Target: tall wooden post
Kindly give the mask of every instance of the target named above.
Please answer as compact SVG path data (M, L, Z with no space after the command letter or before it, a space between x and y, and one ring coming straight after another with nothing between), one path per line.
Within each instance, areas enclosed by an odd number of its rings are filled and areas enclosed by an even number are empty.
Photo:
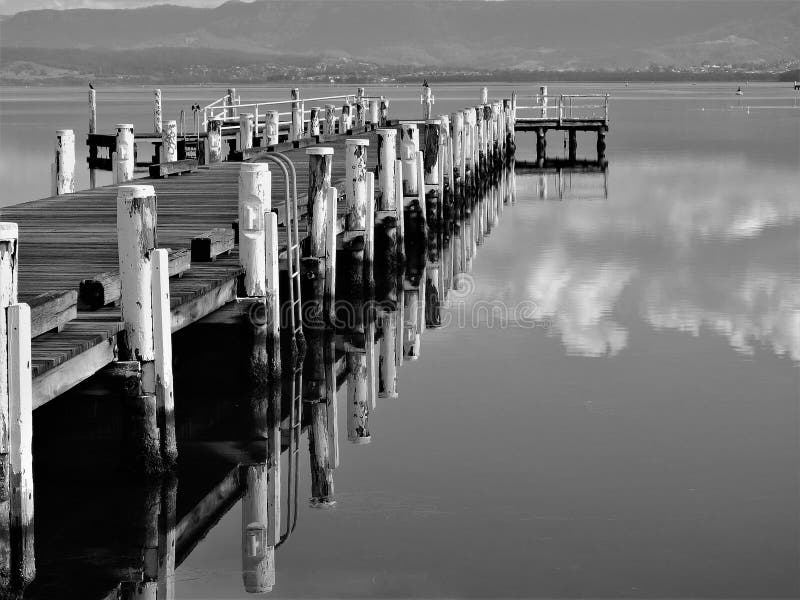
M417 153L419 150L419 132L416 124L404 124L401 129L400 154L403 167L402 183L404 196L416 196L418 192L417 182L418 178L417 171Z
M335 134L335 121L336 123L335 105L331 104L326 104L325 109L325 117L324 134L327 136L331 136Z
M488 103L488 88L484 86L481 90L481 97L480 101L482 105L484 105Z
M361 127L365 127L366 123L365 89L363 87L359 87L357 90L356 102L355 106L356 112L356 126Z
M97 123L96 100L96 90L91 86L88 92L89 118L88 134L92 134L96 133ZM90 176L90 189L94 189L96 186L96 170L91 167L89 172Z
M226 103L227 107L226 111L225 116L230 119L234 119L237 115L237 111L235 107L237 105L236 88L228 88L227 93L227 101Z
M32 442L33 434L31 334L31 314L28 304L13 304L7 307L8 373L8 413L9 479L11 554L11 578L13 586L19 589L31 582L35 576Z
M154 132L156 133L162 133L162 97L160 89L154 89L154 96L153 114Z
M310 237L309 256L319 258L325 256L325 240L327 233L327 191L331 186L331 175L334 150L330 147L315 147L305 150L309 158L308 201L308 216Z
M352 107L347 101L342 105L340 117L340 121L339 134L352 134Z
M265 122L262 140L262 146L267 147L273 146L279 144L279 112L275 110L270 110L265 113Z
M75 184L74 180L75 170L75 138L73 130L57 130L56 135L54 173L54 179L55 195L59 195L71 193L75 192Z
M347 207L346 230L351 232L359 231L361 236L366 228L367 217L366 213L367 205L367 183L366 179L367 171L367 148L370 140L357 138L345 140L345 188Z
M309 136L316 137L320 135L320 107L313 107L310 109L309 122Z
M548 100L548 90L547 86L540 86L540 94L541 118L547 118Z
M164 123L162 131L162 141L160 162L173 162L178 160L177 135L177 124L175 120L169 120Z
M434 100L431 88L426 84L422 88L421 102L422 106L422 119L427 120L431 118L432 114L432 108Z
M380 120L379 125L382 127L386 127L389 119L388 114L389 100L382 96L381 95L380 104Z
M239 113L239 130L237 140L237 148L240 152L252 148L254 132L254 117L252 113Z
M135 163L134 128L132 124L118 124L116 127L116 163L112 165L114 169L116 183L124 183L133 179Z
M155 252L156 240L156 198L152 185L126 185L118 187L117 210L118 251L120 271L122 316L125 326L124 339L121 343L120 355L123 360L138 360L141 364L141 389L130 398L131 422L127 430L134 445L130 458L131 468L144 474L159 473L174 460L171 449L164 447L168 440L175 435L171 432L161 432L159 415L164 413L164 408L159 406L159 397L168 392L158 392L172 357L164 355L171 350L171 345L163 338L171 334L166 324L170 321L168 283L161 279L154 284L154 256L166 261L164 254ZM163 263L159 263L160 271L156 271L156 277L165 277ZM153 296L154 289L158 293L155 302ZM156 333L162 338L156 343ZM157 319L160 325L154 326Z
M11 483L10 479L9 432L10 423L9 372L8 368L9 358L7 308L17 303L18 295L18 227L16 223L0 222L0 366L0 440L0 585L7 586L11 583L11 531L9 495Z
M239 259L245 271L242 279L243 295L252 298L265 296L267 289L267 267L266 263L267 251L266 215L271 212L271 173L266 163L242 163L239 173L238 189L239 247Z
M296 142L302 139L304 127L304 110L303 103L300 99L300 92L298 88L294 88L291 90L292 106L292 110L290 132L290 140Z
M395 186L394 169L397 152L396 145L396 135L397 131L394 129L378 129L378 136L377 163L377 173L378 185L381 190L382 198L379 204L379 210L389 210L394 207Z
M571 162L575 162L577 158L577 144L578 146L577 138L577 130L573 129L569 129L569 159Z
M207 121L207 137L205 146L206 156L206 164L221 162L222 158L222 125L223 121L220 119L211 119Z

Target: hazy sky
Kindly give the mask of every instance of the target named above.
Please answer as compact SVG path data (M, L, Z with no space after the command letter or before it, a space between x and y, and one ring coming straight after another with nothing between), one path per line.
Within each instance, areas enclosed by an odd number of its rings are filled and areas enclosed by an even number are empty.
M167 4L202 7L212 7L223 4L225 0L0 0L0 14L6 15L27 10L42 9L106 8L127 8L158 4ZM786 3L785 0L725 0L726 3L751 6L763 3L778 2ZM712 4L704 0L666 0L666 3L674 3L678 1L691 2L697 11L697 5ZM664 2L664 0L626 0L633 3L652 2ZM403 0L370 0L376 2L394 2ZM565 3L574 0L556 0ZM550 2L554 0L540 0Z

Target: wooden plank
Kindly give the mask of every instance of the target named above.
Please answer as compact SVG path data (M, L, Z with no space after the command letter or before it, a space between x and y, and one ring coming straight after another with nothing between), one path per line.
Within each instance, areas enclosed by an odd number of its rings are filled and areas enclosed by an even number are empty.
M94 346L47 371L33 380L33 409L38 408L86 379L102 368L115 360L116 356L116 334L114 336Z
M149 166L149 173L151 177L158 178L166 177L170 175L186 173L198 170L198 161L195 159L183 159L181 160L156 164Z
M91 278L80 281L78 293L78 309L83 310L96 310L104 306L117 302L120 298L121 289L119 271L115 270L98 274ZM169 249L169 277L180 276L191 267L191 252L187 247L174 250Z
M171 316L171 329L173 333L213 312L228 303L236 300L236 287L237 279L234 277L215 288L190 301L173 308Z
M191 258L192 262L210 262L215 260L217 256L230 252L234 248L235 242L235 235L232 228L217 227L198 235L191 240Z
M64 292L54 292L42 294L27 301L31 311L31 336L35 338L54 329L59 329L66 323L77 317L77 300L78 294L76 289Z

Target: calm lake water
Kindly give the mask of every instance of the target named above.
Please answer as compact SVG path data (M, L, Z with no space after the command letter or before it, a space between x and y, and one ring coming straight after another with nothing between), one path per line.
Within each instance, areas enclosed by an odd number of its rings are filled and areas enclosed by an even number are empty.
M399 398L379 400L370 420L371 445L350 445L346 435L346 386L339 390L340 465L334 470L336 505L326 511L312 506L307 433L300 444L297 527L275 553L274 598L468 597L793 598L800 596L800 421L798 414L800 343L800 100L787 84L750 84L740 98L731 84L550 85L550 94L608 91L612 96L607 175L516 173L514 194L472 261L472 271L442 310L445 326L422 333L419 358L399 367ZM86 389L46 406L36 414L36 549L40 580L30 593L37 597L103 598L120 581L132 579L142 549L115 545L146 502L110 465L119 426L113 414L117 398ZM183 460L176 483L179 516L223 479L244 448L241 437L218 425L241 403L234 370L217 363L216 349L201 334L176 341L179 380L175 391ZM0 205L49 194L49 162L56 128L75 128L80 164L85 164L86 90L0 88ZM221 509L218 522L178 565L173 579L175 599L249 598L242 579L242 502ZM150 88L118 88L98 91L99 131L132 120L141 131L151 128ZM164 87L165 116L222 94L219 88ZM434 86L437 114L477 103L480 86ZM391 100L391 117L417 117L419 88L380 88ZM464 319L492 301L534 313L535 321ZM63 420L76 413L89 428L90 458L76 459L79 433L64 432ZM241 88L242 99L285 98L288 88ZM517 161L535 159L534 134L518 134ZM534 86L490 85L490 97L534 92ZM580 137L578 156L594 157L594 136ZM549 155L564 156L562 136L548 139ZM78 187L88 186L88 174L81 171ZM331 92L325 88L308 90L307 96Z

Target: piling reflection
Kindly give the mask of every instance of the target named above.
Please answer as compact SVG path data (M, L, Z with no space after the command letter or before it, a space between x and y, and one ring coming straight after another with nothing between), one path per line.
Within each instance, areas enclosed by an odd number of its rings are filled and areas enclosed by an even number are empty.
M179 388L193 399L177 417L181 459L177 475L147 486L104 467L112 481L102 481L100 488L115 490L110 496L88 486L74 500L86 504L85 510L100 512L103 540L87 539L87 547L66 550L62 528L54 527L64 508L54 503L59 494L47 493L36 510L42 526L37 532L39 574L29 590L33 597L48 597L47 590L63 589L70 573L90 569L97 588L86 589L82 597L168 600L176 597L176 572L225 514L240 505L241 586L246 593L261 594L275 590L280 574L276 568L281 545L290 542L303 502L315 508L336 508L335 473L340 461L340 426L346 429L346 443L368 445L374 437L373 423L381 402L401 400L398 379L404 361L419 359L426 329L441 327L450 291L462 284L458 278L467 274L505 205L513 202L513 170L496 174L494 184L473 188L456 197L446 194L427 203L424 216L418 204L407 207L400 265L397 248L375 253L374 280L353 274L364 267L358 245L345 245L339 258L344 273L336 296L347 300L331 324L304 328L304 356L277 381L259 375L270 362L262 331L246 319L250 307L239 303L211 315L177 337L176 377L184 379ZM224 356L205 348L208 338L233 351ZM284 339L283 360L287 366L294 355ZM391 241L396 222L384 229L384 242ZM62 416L37 413L60 427ZM309 467L300 463L306 441ZM41 468L37 477L53 478L53 472ZM93 547L108 548L107 555L93 554ZM88 383L74 393L87 396ZM86 453L97 453L95 438ZM108 499L121 510L108 511ZM308 480L310 487L302 490L299 482ZM65 398L71 407L78 405L73 398ZM112 431L109 444L119 443ZM374 243L381 245L379 229ZM206 371L215 377L197 377ZM340 401L345 415L337 414ZM105 417L102 422L123 422Z

